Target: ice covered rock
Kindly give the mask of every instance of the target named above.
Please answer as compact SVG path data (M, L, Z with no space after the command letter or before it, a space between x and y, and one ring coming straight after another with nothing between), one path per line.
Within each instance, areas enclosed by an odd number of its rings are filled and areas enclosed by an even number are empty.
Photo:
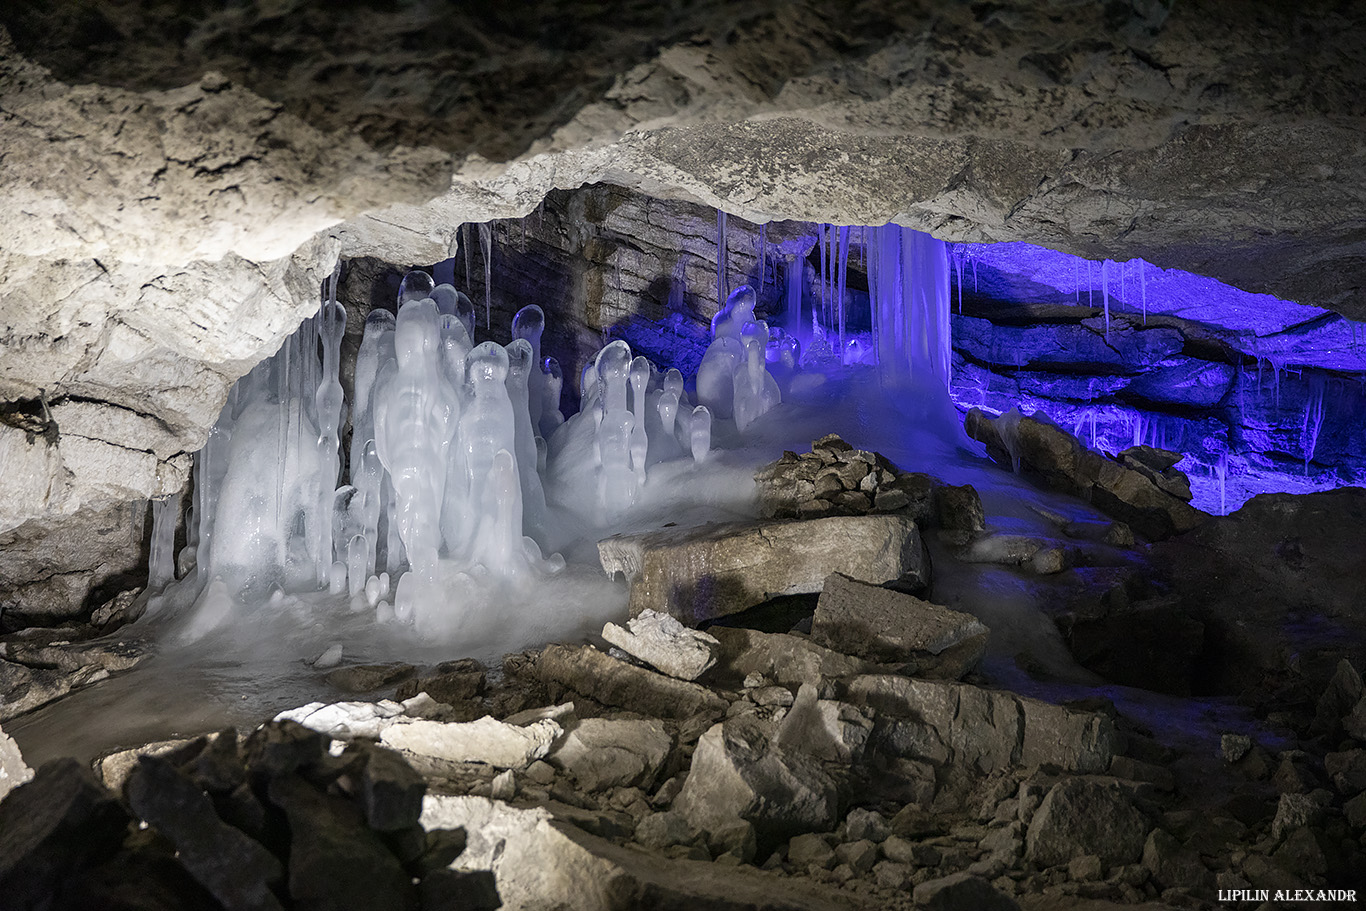
M959 677L979 661L985 649L989 632L987 627L971 615L936 605L907 594L856 580L837 572L826 579L812 622L812 640L841 652L880 662L918 662L921 676Z
M668 528L636 535L617 535L599 542L600 563L609 574L622 573L631 583L629 606L632 616L649 609L669 614L687 624L736 613L777 596L821 591L826 576L836 571L873 584L908 578L922 582L928 579L929 566L917 526L911 519L896 515L863 515L804 520L721 523L689 528Z
M446 723L424 720L417 720L388 727L380 734L381 743L392 748L455 762L480 762L500 768L524 769L532 762L546 756L552 745L562 734L562 728L554 721L545 719L524 726L510 725L487 716L469 723Z
M388 699L375 703L349 701L329 704L316 702L280 713L275 717L275 721L294 721L309 729L338 740L349 740L356 737L377 738L404 713L404 706Z
M626 629L609 621L601 631L604 639L636 658L671 676L684 680L694 680L715 664L720 645L716 638L706 633L684 627L679 621L670 615L647 609L629 621Z
M659 722L652 720L615 720L592 718L580 721L568 729L564 737L546 759L550 764L571 774L585 790L594 791L618 787L652 788L673 747L673 739Z

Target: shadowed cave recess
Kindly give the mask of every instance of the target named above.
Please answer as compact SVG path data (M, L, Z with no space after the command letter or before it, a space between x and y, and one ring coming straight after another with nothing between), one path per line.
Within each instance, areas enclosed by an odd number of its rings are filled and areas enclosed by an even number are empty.
M0 86L15 215L0 227L0 304L8 320L0 382L0 892L25 908L1119 908L1212 908L1233 901L1355 903L1366 864L1366 607L1366 347L1357 200L1362 185L1354 12L1325 6L1315 25L1265 3L1240 24L1202 4L1021 2L933 10L913 4L799 4L738 14L721 4L505 14L352 4L333 23L304 4L41 6L0 15ZM1302 79L1270 62L1314 47ZM87 855L60 848L73 832L98 828ZM151 29L170 36L165 60L146 46Z

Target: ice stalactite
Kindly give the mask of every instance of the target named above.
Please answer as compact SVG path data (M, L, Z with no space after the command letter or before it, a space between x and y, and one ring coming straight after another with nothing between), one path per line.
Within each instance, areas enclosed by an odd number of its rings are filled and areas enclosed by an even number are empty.
M951 350L949 270L946 245L927 234L889 225L872 230L869 278L874 314L878 368L884 390L902 392L915 390L946 403Z
M717 209L717 263L716 286L716 299L719 304L727 299L729 292L728 259L728 232L727 227L728 215L725 211Z
M785 315L784 327L789 334L794 335L803 329L801 313L804 279L805 261L799 256L794 255L786 264Z
M494 246L491 222L478 225L483 256L484 280L484 292L486 307L486 330L491 328L492 272L492 265Z
M1108 341L1110 331L1110 312L1109 277L1108 272L1111 260L1107 259L1102 261L1101 268L1101 284L1104 314L1105 336Z
M158 591L174 580L176 575L174 540L180 501L179 493L152 500L152 528L149 558L149 571L148 590Z

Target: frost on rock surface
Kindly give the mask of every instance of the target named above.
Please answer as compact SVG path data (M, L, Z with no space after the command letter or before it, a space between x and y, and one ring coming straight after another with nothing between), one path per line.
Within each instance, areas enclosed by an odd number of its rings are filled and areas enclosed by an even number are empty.
M612 623L606 624L601 632L604 639L636 658L671 676L686 680L694 680L715 665L720 648L719 640L709 634L688 628L670 615L647 609L628 622L627 629Z

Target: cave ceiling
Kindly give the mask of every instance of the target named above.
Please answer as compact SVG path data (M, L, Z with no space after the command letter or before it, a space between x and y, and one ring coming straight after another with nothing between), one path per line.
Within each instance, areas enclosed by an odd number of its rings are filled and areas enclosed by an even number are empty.
M60 446L44 449L5 425L7 528L28 517L176 489L234 379L267 354L317 305L317 287L340 257L371 256L397 263L431 263L452 255L460 223L526 215L550 190L603 182L724 209L757 223L780 218L861 225L895 221L953 241L1025 241L1093 258L1135 257L1361 318L1364 273L1366 12L1350 4L1180 2L780 3L520 3L478 11L436 3L80 3L55 0L0 9L0 305L5 329L0 401L65 403L73 417ZM98 460L60 447L111 447Z

